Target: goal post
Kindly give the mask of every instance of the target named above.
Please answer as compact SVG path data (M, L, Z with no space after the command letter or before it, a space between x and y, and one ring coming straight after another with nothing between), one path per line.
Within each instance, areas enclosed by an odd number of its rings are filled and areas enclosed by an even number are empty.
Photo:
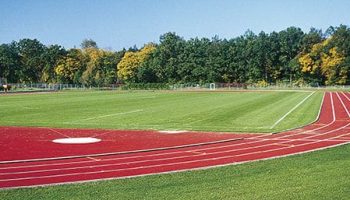
M211 91L212 90L215 90L216 88L216 87L215 83L210 83L209 87Z

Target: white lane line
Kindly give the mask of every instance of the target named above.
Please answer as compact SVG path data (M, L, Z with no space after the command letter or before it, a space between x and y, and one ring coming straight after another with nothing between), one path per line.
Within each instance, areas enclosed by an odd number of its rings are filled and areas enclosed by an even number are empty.
M344 96L350 101L349 97L343 92L340 93Z
M350 114L343 101L339 95L337 91L336 94L338 97L340 101L346 112L348 116L349 118L350 116Z
M232 163L220 164L216 165L191 168L175 170L160 172L151 173L147 173L136 175L130 175L117 177L101 178L95 178L87 180L68 181L64 182L60 182L45 184L38 184L26 186L9 186L2 188L0 188L0 190L12 189L21 188L33 188L41 186L53 186L62 185L84 183L89 183L102 181L113 180L123 179L134 178L149 176L156 175L170 174L183 172L194 171L204 170L217 168L220 167L231 166L254 162L261 161L265 161L279 158L283 158L295 155L299 155L307 153L316 152L314 151L324 150L349 144L350 144L350 142L345 142L347 143L343 143L331 145L325 147L321 147L316 149L306 150L306 151L287 154L272 157L264 158L257 160L240 161Z
M25 171L9 172L2 172L0 173L1 175L8 174L20 174L24 173L37 171L38 170L34 170L28 171L28 168L42 167L46 167L57 166L58 168L53 168L48 170L60 169L64 170L65 169L71 169L68 167L59 167L59 166L67 165L84 164L94 163L98 162L100 163L114 161L130 159L144 158L149 157L153 157L178 154L185 152L189 152L187 153L193 152L195 151L174 151L176 152L163 153L149 154L151 155L136 156L116 158L100 159L98 159L87 157L92 160L82 161L67 162L61 163L41 164L26 166L16 166L1 168L0 169L1 170L20 169L24 167ZM342 139L308 139L304 139L301 138L297 139L292 139L294 140L286 139L265 139L258 142L273 141L277 142L284 141L290 142L293 141L300 141L315 142L319 141L319 142L323 141L338 142L350 142L350 138ZM207 148L199 149L201 151L226 148L234 146L232 145L223 145L223 146ZM271 143L269 144L256 146L254 148L267 146L276 143ZM339 138L344 138L347 136L345 135L340 135ZM246 148L236 149L237 150L244 150L248 148L247 146ZM239 145L247 144L249 143L242 143ZM149 161L153 161L156 159L152 159ZM178 157L171 157L174 158L180 158ZM85 165L85 168L89 166ZM96 166L94 165L88 165L91 166Z
M350 103L350 97L349 99L348 95L346 95L343 91L342 93ZM346 94L350 94L349 92Z
M317 130L329 126L335 122L335 117L333 114L333 120L332 122L321 127L305 131L291 135L287 135L280 137L271 138L272 140L276 140L288 137L302 134L306 132ZM86 161L81 161L79 162L70 162L55 164L56 163L51 164L33 165L25 166L27 165L15 167L11 167L13 168L20 168L27 167L27 168L39 166L44 166L61 165L65 165L66 163L70 164L73 163L88 162ZM261 142L264 140L258 140L260 141L256 141L244 143L230 145L226 145L218 147L219 148L224 148L228 147L237 146L245 144L251 144ZM147 156L155 156L161 155L172 154L175 152L171 152L169 153L162 153L150 155ZM247 138L245 139L257 139L266 135L263 135L259 136ZM332 110L334 111L334 105L332 96L330 94L331 100ZM122 159L134 158L141 157L139 156L133 156L129 157L123 157ZM210 147L208 148L203 148L206 149L212 149L216 147ZM268 139L263 139L266 140L270 140ZM88 155L86 156L90 156L92 155ZM332 113L334 114L334 112ZM327 131L326 133L328 133ZM2 169L1 167L0 169Z
M71 137L58 131L50 128L46 128L51 131L59 134L65 137L69 138ZM0 163L1 163L1 162L0 161Z
M107 131L102 133L95 134L92 136L90 137L102 137L100 136L105 135L109 133L113 132L113 130L109 130L111 131Z
M173 154L177 153L181 153L193 151L198 152L205 153L203 154L179 156L163 158L153 159L134 161L130 161L118 163L90 165L77 167L56 168L43 170L31 170L25 169L25 171L15 172L10 172L0 173L0 175L24 174L31 173L38 173L56 171L70 170L83 169L95 168L99 167L118 166L123 165L136 164L155 161L164 161L176 159L180 159L200 156L205 155L212 155L226 153L231 153L244 150L248 150L257 149L263 147L268 147L272 145L278 145L280 146L287 143L295 141L303 141L307 139L324 135L338 131L350 126L350 122L349 124L343 126L336 129L331 130L321 134L295 139L285 140L282 142L277 140L271 139L265 139L261 141L275 141L275 142L267 144L250 147L239 148L213 152L202 152L208 150L216 150L224 147L221 146L217 147L202 148L188 151L182 151L172 152ZM300 145L305 145L310 144L326 141L330 141L330 138L326 138L324 139L319 139L313 140ZM350 133L340 135L331 137L332 138L338 138L343 137L350 134ZM137 156L141 158L149 157L153 157L156 155L147 155L143 156ZM120 158L120 160L126 159L128 158ZM298 145L292 145L295 147L300 146ZM242 143L243 146L246 143ZM106 159L101 161L107 161ZM350 141L343 141L346 142L350 142Z
M116 113L106 115L102 115L94 117L87 118L78 120L71 122L65 122L67 123L71 123L85 121L98 119L103 118L114 116L129 114L133 113L142 112L143 110L144 109L140 109L131 111L126 112Z
M94 161L101 161L101 159L97 159L92 157L87 157L87 159L90 159ZM1 174L1 173L0 172L0 174Z
M291 146L284 146L280 148L276 148L262 151L252 152L236 155L230 155L212 158L208 158L195 160L186 161L161 164L142 166L127 168L118 169L106 170L102 170L86 172L69 173L65 174L47 175L41 176L37 176L18 178L2 179L0 182L10 181L31 180L37 179L54 178L58 177L77 176L85 175L98 174L108 173L115 172L127 171L140 169L155 168L170 166L188 164L193 163L204 162L208 162L216 160L229 159L245 156L270 152L287 149L314 144L318 143L323 141L318 141L314 142L306 143L303 144ZM200 156L198 155L194 155L191 157ZM340 137L338 136L336 137L332 137L332 139L335 138ZM350 133L348 133L344 135L349 135ZM290 153L293 154L295 153ZM284 154L287 155L289 154ZM279 156L274 156L277 157Z
M115 155L124 155L134 153L142 153L156 151L168 150L179 149L185 148L192 147L207 145L223 143L241 140L244 138L232 138L230 139L226 139L214 141L205 142L190 144L186 144L175 146L164 147L160 147L148 149L141 149L128 151L118 152L101 153L97 154L92 154L82 155L70 156L41 158L34 159L16 160L0 161L0 164L4 164L19 163L24 162L45 161L49 161L67 159L82 158L93 157Z
M303 134L309 132L315 131L329 126L333 124L335 121L335 116L333 99L331 94L330 92L330 96L333 114L333 121L320 127L304 131L299 132L301 133L296 133L292 135L290 134L284 136L272 138L273 139L281 139L292 136ZM51 164L33 165L26 165L15 167L10 167L13 168L21 168L25 167L29 168L39 166L43 166L62 165L79 163L83 162L84 163L88 161L79 161L77 162L68 162L56 164L55 163ZM248 142L246 143L235 144L231 145L221 146L221 148L236 146L242 145L245 144L252 144L261 142L261 140L257 140L259 141ZM245 139L259 139L262 137L266 137L266 135L262 135L258 136L247 138ZM160 155L173 154L173 152L169 152L171 153L166 153L152 154L155 155ZM137 158L141 156L132 156L130 157L123 157L126 158ZM85 155L88 156L95 156L93 155ZM34 160L29 160L32 161L36 161ZM206 148L209 149L211 148Z
M271 129L272 129L277 125L284 119L292 112L296 109L310 97L315 93L315 91L313 92L306 97L300 102L296 105L284 115L273 124L270 128Z
M168 161L187 158L192 158L196 157L220 154L225 153L231 153L239 151L247 150L256 149L263 147L267 147L275 145L278 146L289 147L287 148L302 146L306 145L311 144L328 141L334 141L331 139L311 140L295 139L287 140L284 142L277 141L272 143L253 147L248 147L237 149L231 149L222 151L210 152L203 152L204 149L193 150L187 151L178 151L179 154L185 152L190 153L194 153L194 155L185 155L172 157L162 158L150 159L144 160L132 161L117 163L102 164L83 166L75 167L57 168L41 170L22 171L16 172L10 172L0 173L0 176L9 175L20 174L39 173L59 171L73 170L84 169L90 169L102 167L112 167L126 165L146 163L149 162ZM302 141L308 141L302 144L285 144L293 141ZM349 132L345 134L333 137L336 138L343 137L350 134ZM350 140L340 141L335 140L334 142L350 142ZM237 157L244 154L236 154ZM261 151L255 151L255 153L259 153ZM215 147L211 149L219 149ZM346 125L347 127L350 123ZM253 151L249 153L254 153ZM332 132L334 131L329 131ZM101 160L96 160L99 161Z
M349 135L349 133L347 134L341 135L334 137L326 139L326 140L330 140L334 138L339 138L343 137L347 135ZM91 172L91 174L99 173L103 173L103 171L99 171L101 172ZM297 153L287 154L290 155L299 154L303 152L299 152ZM155 166L149 166L145 167L140 167L142 168L146 168L153 167ZM278 157L285 157L286 155L282 156L275 156ZM337 146L335 145L331 145L328 147ZM271 151L275 151L278 149L274 149ZM40 178L46 178L44 177L37 177ZM320 142L321 141L318 141L314 143ZM272 158L268 158L270 159L274 158L273 156ZM333 103L332 106L334 109ZM309 151L304 151L307 152L311 152ZM193 161L196 162L200 162L198 161ZM318 148L316 149L320 149L322 148ZM226 165L230 165L230 164L226 164ZM315 149L316 150L311 150L313 151L317 150ZM170 164L172 165L175 163ZM306 145L308 144L303 144ZM253 152L256 153L258 152ZM326 148L328 148L327 146ZM184 163L183 161L182 163ZM179 171L178 169L177 171ZM89 172L88 174L90 174ZM232 165L232 162L231 164Z
M333 117L333 121L337 120L336 119L335 111L334 106L333 95L332 91L330 94L331 98L332 111Z
M25 165L21 166L9 167L7 168L29 168L41 166L51 166L64 165L81 163L85 163L88 161L78 161L76 162L66 162L57 164L57 163L46 164L36 165ZM321 127L305 131L295 134L293 134L293 136L303 134L303 133L321 129L322 128L329 126L335 122L335 116L333 116L333 120L332 122ZM222 146L221 148L236 146L239 146L245 144L252 144L261 142L263 141L260 140L256 141L244 143L229 145L225 145L225 147ZM171 152L169 153L165 153L153 154L153 156L164 155L170 155L175 153ZM280 137L272 138L275 139L279 139L292 136L290 134ZM245 139L257 139L266 135L262 135L260 136L259 136L248 138ZM332 110L334 110L334 106L332 97L330 94L331 100ZM123 157L126 158L137 158L141 156L130 156L128 157ZM0 169L4 169L2 168L0 168ZM148 156L150 155L145 155ZM210 149L209 147L208 149ZM90 154L89 156L91 156ZM150 156L152 156L151 154ZM334 112L333 113L334 115Z

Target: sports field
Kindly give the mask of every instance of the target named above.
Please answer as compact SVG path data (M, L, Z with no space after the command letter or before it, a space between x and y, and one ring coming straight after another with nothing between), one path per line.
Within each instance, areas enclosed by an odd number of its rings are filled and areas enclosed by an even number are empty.
M59 170L83 172L103 165L115 172L118 165L126 165L125 170L139 162L149 163L141 166L141 171L153 166L158 170L165 169L167 165L185 167L184 162L189 157L205 164L214 163L222 159L232 159L232 163L244 161L243 157L248 155L248 160L279 155L287 155L349 143L350 107L350 93L338 92L281 91L245 92L110 92L64 92L43 94L15 95L0 96L1 103L1 126L36 126L70 128L101 128L86 130L86 134L94 132L108 144L106 148L114 147L110 140L114 132L104 132L105 128L118 129L194 130L198 131L247 132L274 132L294 128L314 122L320 112L318 121L305 127L272 135L266 134L242 135L233 137L245 137L245 140L234 140L220 144L207 144L198 148L193 146L175 150L166 150L122 156L114 155L91 158L87 157L53 162L46 160L33 163L1 163L1 185L5 185L7 180L21 186L21 180L30 184L31 179L42 179L54 180L56 176L65 176L69 174L59 174ZM345 199L350 195L348 173L350 165L348 157L349 145L331 149L283 158L203 170L97 182L68 185L4 190L0 191L0 199L289 199ZM1 141L4 146L12 147L14 152L33 138L33 146L38 145L40 151L55 155L70 152L73 148L69 145L57 152L57 148L48 145L45 151L45 145L58 135L71 137L79 133L81 129L56 129L46 128L38 129L4 127L1 133L9 139L14 138L21 140L8 143L4 140ZM202 138L197 136L204 134L209 138L219 136L211 133L191 133L163 136L156 131L144 134L153 134L161 141L168 141L163 138L181 138L184 142L186 137L191 137L192 142ZM129 159L138 155L138 160L111 162L112 160ZM89 164L72 168L73 161ZM155 141L145 142L149 145L160 145ZM22 130L21 135L15 137L17 130ZM47 137L44 130L52 130ZM222 137L235 134L218 134ZM134 137L143 133L135 131ZM169 156L175 153L182 157ZM139 143L130 141L131 146ZM23 130L28 130L28 135L24 134ZM81 173L82 178L88 174ZM120 140L127 135L121 135ZM16 157L24 157L20 154Z
M108 91L100 92L63 92L43 94L32 94L4 95L0 96L1 107L0 126L33 126L56 127L91 128L154 130L185 130L233 132L274 132L297 127L310 123L316 119L323 95L323 92L284 91L248 92L154 92L150 91L140 92L124 92Z

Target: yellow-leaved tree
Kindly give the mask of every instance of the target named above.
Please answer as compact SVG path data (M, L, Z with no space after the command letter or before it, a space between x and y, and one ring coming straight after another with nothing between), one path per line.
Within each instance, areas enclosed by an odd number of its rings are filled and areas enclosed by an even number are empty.
M57 65L54 70L60 82L61 81L71 83L77 83L80 76L78 73L83 71L84 69L85 71L85 62L86 58L82 51L79 49L71 49L66 56L59 60Z
M86 65L86 69L83 73L81 77L81 82L86 85L99 85L95 83L98 83L99 79L101 79L100 70L99 71L101 57L102 59L104 57L105 53L103 50L95 48L85 48L84 51L85 54L89 59Z
M322 72L323 74L326 78L326 85L339 84L345 84L347 79L347 71L342 70L340 66L344 59L344 56L337 51L337 47L333 47L327 52L321 54L322 68Z
M117 66L117 72L118 78L119 78L127 82L128 80L132 79L135 75L137 68L141 66L141 64L147 60L151 54L156 48L154 44L151 43L146 45L139 51L135 52L125 52L124 56Z
M332 39L331 37L318 44L313 45L310 51L304 54L300 55L298 60L301 67L301 71L306 74L315 75L319 76L318 74L322 75L325 79L325 85L341 84L345 84L347 79L347 70L342 68L341 64L344 59L343 55L337 51L337 47L332 47L331 44Z
M299 62L301 66L301 71L304 73L316 74L320 69L321 65L321 54L324 47L325 46L329 43L329 39L326 40L320 43L313 45L310 52L304 54L299 57Z

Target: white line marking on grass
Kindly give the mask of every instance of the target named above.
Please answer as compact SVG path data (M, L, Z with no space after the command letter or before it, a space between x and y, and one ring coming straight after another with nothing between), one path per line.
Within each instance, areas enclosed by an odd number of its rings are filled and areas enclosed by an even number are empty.
M284 115L273 124L270 128L271 129L272 129L277 125L284 119L292 112L296 109L303 103L311 96L315 93L315 91L313 92L306 97L300 102L290 110Z
M139 109L137 110L136 110L125 112L110 114L106 115L102 115L94 117L82 119L81 120L77 120L73 122L68 122L66 123L71 123L85 121L98 119L108 117L120 115L129 114L138 112L142 112L143 110L144 109Z

